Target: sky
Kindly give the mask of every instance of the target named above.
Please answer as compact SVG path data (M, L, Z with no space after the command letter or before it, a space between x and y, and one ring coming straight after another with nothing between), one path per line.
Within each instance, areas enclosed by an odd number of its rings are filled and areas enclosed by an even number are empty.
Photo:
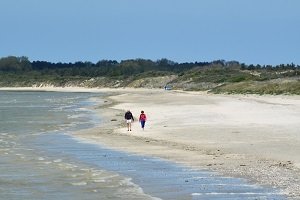
M88 61L95 63L102 59L122 61L121 60L141 58L155 60L165 58L177 62L209 62L215 60L237 61L248 64L274 65L281 64L300 64L300 0L0 0L0 57L13 56L26 56L32 61L40 60L52 62L65 62Z

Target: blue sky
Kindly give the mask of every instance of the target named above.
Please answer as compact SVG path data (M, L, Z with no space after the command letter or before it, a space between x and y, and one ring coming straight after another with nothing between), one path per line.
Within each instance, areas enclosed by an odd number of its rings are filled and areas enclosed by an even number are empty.
M210 61L220 59L229 60L236 60L248 64L284 64L291 63L300 64L300 0L295 0L0 0L0 58L11 55L20 56L28 56L30 60L44 60L52 62L64 62L87 61L96 62L103 59L119 60L141 58L156 60L162 58L166 58L178 62Z

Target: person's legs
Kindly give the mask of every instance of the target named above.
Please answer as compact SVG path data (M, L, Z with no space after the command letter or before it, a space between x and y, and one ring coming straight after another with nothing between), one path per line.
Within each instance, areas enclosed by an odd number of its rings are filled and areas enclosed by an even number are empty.
M145 121L141 121L141 126L144 131Z
M127 120L127 125L128 131L131 131L131 126L132 120L130 119L131 120Z
M131 120L127 120L126 123L127 123L127 127L128 131L131 131Z

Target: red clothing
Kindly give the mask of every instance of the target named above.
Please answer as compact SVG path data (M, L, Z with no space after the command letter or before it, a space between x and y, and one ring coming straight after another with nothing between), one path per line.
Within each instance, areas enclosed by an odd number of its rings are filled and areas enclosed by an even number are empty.
M140 113L139 121L146 121L147 118L145 114L143 112L141 115Z

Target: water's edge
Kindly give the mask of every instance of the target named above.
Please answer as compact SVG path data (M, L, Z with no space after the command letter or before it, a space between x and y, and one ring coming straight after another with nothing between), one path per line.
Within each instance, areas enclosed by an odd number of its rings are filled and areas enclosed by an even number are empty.
M162 159L128 153L107 148L102 146L81 141L74 137L69 133L92 127L101 122L101 118L92 108L96 103L87 95L39 92L19 93L14 93L20 96L11 101L10 97L1 101L1 111L14 112L7 124L12 123L5 128L1 128L0 135L1 151L0 170L4 172L0 177L0 199L60 199L64 200L71 199L96 199L100 198L107 199L150 199L155 198L170 199L285 199L285 196L275 189L249 184L247 180L220 176L216 173L203 170L194 170ZM1 125L5 125L7 119L4 117ZM93 99L102 98L101 94L97 95Z

